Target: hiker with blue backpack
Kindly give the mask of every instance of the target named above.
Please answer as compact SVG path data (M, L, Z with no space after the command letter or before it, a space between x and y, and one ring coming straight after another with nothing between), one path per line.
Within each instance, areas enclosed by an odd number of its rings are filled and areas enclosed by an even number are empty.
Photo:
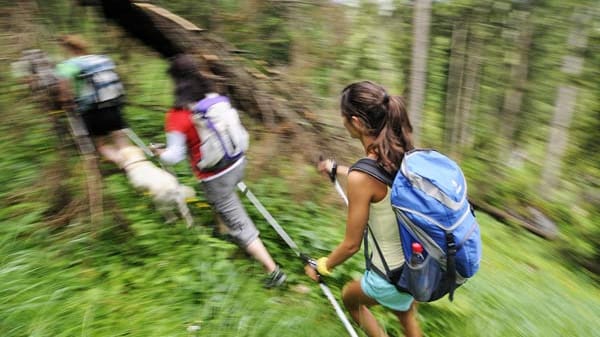
M124 104L124 89L113 62L109 57L104 55L90 54L87 42L78 35L66 35L60 38L60 44L69 58L56 66L56 73L59 79L59 101L62 107L75 112L81 117L89 135L93 139L96 149L102 156L118 165L121 164L120 150L131 145L125 131L127 125L122 115L122 108Z
M361 140L366 156L349 167L339 165L331 159L320 162L317 168L337 184L336 177L341 174L347 177L348 214L344 239L329 256L316 259L316 269L307 264L305 271L314 280L331 274L333 269L355 254L363 243L366 265L366 270L361 280L350 281L344 288L342 296L344 304L354 320L371 336L387 336L368 308L379 304L393 311L400 321L406 336L422 336L415 312L415 301L426 302L434 301L447 294L452 301L454 290L477 272L481 256L481 243L478 226L466 196L466 184L460 168L447 157L435 151L415 149L412 140L412 127L402 98L389 95L384 87L369 81L352 83L342 91L341 110L344 125L351 137Z
M267 275L263 286L270 288L282 285L286 279L286 275L275 262L263 244L256 227L246 212L235 190L238 183L242 180L247 162L245 155L248 145L248 135L241 123L236 110L232 107L228 98L217 93L215 81L200 73L198 64L190 55L180 54L172 58L168 71L175 85L174 93L175 99L173 106L167 113L165 121L166 141L166 148L162 149L156 148L152 149L162 162L172 165L184 160L187 154L194 174L199 181L205 196L214 211L227 227L228 233L238 245L263 265Z
M305 268L307 274L316 281L320 277L331 275L335 267L341 264L359 251L368 222L376 237L391 269L401 268L404 263L395 217L390 205L390 189L383 183L367 174L342 165L338 165L332 160L320 161L318 169L334 179L338 175L347 175L348 213L344 240L328 256L317 259L316 270L309 266ZM398 97L390 96L382 86L366 81L351 84L342 91L341 110L344 125L351 137L361 141L367 157L375 160L392 172L396 171L404 153L414 148L411 139L412 128L403 101ZM421 336L421 331L416 317L415 301L409 293L399 291L379 274L368 268L361 279L351 281L345 285L342 295L343 303L353 319L369 336L388 336L368 308L379 304L393 311L400 321L406 336L413 337ZM383 269L380 260L376 255L371 263Z

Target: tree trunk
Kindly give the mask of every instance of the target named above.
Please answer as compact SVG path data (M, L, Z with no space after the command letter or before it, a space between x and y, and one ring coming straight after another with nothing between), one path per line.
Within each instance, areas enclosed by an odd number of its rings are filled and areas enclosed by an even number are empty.
M312 98L305 89L279 79L273 79L262 73L245 65L240 59L231 52L235 49L224 41L184 19L160 7L145 3L117 0L101 0L104 15L115 22L133 36L166 58L184 52L194 56L204 70L214 74L222 79L221 83L236 108L254 118L260 120L273 132L284 133L289 136L300 134L300 130L309 131L302 135L302 143L306 142L312 144L301 153L308 159L313 160L321 152L332 150L340 151L345 146L340 142L331 142L323 125L315 120L310 103Z
M509 86L505 92L504 101L501 114L502 121L501 126L501 138L500 153L508 154L516 152L518 143L516 139L522 103L527 83L529 58L529 54L532 41L532 26L529 12L519 11L512 13L517 16L515 26L520 28L515 43L515 50L510 50L506 53L519 53L514 57L506 56L511 65L510 70Z
M473 29L473 25L469 30L469 35L467 49L466 61L464 73L464 83L461 92L458 111L456 110L453 131L453 137L451 141L452 150L451 153L458 159L465 148L467 148L472 140L470 134L469 124L471 125L470 120L473 104L476 100L479 86L479 72L481 61L481 56L482 42Z
M465 71L465 67L467 35L467 28L465 22L459 22L454 25L452 36L450 61L446 92L445 125L444 131L445 133L445 143L446 149L452 155L455 149L454 142L456 138L458 120L461 118L458 115L461 100Z
M575 109L578 87L573 84L563 84L559 86L552 121L550 125L550 131L540 184L541 195L548 196L550 192L556 188L559 180L562 158L567 148L568 143L569 129ZM568 37L567 46L571 50L571 54L567 55L563 58L562 71L567 78L575 78L581 74L583 66L583 57L578 55L587 47L587 26L590 20L590 14L582 10L576 11L572 18L573 26Z
M568 145L568 132L575 106L578 88L572 85L561 85L558 90L553 117L550 127L550 134L548 140L544 164L542 174L541 185L542 195L547 195L552 189L556 187L562 163L561 159Z
M421 126L421 122L422 108L424 104L426 83L427 65L427 59L429 43L429 31L431 12L431 0L416 0L414 5L413 24L413 36L412 63L410 87L409 114L413 127L414 133L414 141L417 145Z

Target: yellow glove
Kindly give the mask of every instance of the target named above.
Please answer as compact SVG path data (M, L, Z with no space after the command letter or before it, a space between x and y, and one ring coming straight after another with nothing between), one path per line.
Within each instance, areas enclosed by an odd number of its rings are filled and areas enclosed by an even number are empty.
M327 264L328 258L326 257L322 257L317 260L316 268L319 274L323 276L329 276L333 273L327 268Z

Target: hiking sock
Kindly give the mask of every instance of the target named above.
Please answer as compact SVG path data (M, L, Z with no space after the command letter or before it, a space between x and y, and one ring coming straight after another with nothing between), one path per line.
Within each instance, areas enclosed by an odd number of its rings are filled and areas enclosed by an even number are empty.
M287 278L287 275L283 272L279 266L278 264L273 272L269 273L264 282L264 287L268 289L280 286L284 283Z

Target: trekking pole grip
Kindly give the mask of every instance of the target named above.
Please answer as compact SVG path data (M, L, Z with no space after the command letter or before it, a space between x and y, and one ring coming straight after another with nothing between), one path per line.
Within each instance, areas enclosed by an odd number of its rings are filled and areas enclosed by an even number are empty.
M330 171L329 169L328 175L332 183L336 181L337 169L338 166L336 161L333 159L327 159L332 161L332 167ZM323 156L324 155L320 155L319 158L319 162L326 160Z
M300 257L305 263L310 265L311 267L315 268L316 266L316 262L313 258L309 256L304 253L300 253Z
M332 160L333 162L331 170L329 173L329 175L331 182L335 182L336 181L337 169L338 166L336 161L334 160Z

